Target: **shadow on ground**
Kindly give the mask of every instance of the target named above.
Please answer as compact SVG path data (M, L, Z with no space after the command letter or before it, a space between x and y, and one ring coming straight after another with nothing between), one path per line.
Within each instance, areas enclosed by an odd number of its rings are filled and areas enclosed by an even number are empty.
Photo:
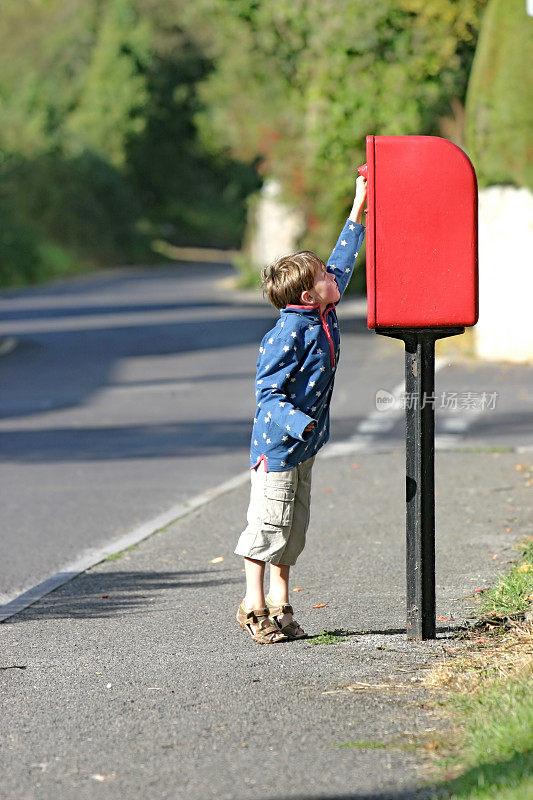
M105 618L126 613L143 613L156 598L161 603L160 593L169 589L195 589L239 583L243 580L239 577L220 576L221 569L215 571L205 570L197 570L174 572L121 572L117 571L87 575L69 584L67 588L61 588L42 599L36 604L8 619L9 623L19 623L45 619L76 618ZM173 595L172 600L178 602L178 595Z

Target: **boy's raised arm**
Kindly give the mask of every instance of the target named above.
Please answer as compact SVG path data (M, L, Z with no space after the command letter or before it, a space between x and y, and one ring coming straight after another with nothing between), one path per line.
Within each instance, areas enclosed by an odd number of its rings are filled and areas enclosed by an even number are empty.
M328 272L334 273L341 297L345 290L352 275L356 259L364 238L365 228L361 223L364 205L366 200L366 192L367 180L360 175L356 181L356 192L351 212L342 230L336 245L327 262Z

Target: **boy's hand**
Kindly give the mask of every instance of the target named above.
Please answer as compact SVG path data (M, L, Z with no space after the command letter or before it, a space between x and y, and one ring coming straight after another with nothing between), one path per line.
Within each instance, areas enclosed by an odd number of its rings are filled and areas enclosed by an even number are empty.
M361 224L363 210L367 194L367 181L363 176L359 175L356 180L356 192L352 209L349 218L352 221Z
M313 421L306 426L303 432L306 433L310 432L312 429L316 427L316 423Z
M360 175L356 178L356 191L354 203L358 203L362 206L366 200L367 190L367 179Z

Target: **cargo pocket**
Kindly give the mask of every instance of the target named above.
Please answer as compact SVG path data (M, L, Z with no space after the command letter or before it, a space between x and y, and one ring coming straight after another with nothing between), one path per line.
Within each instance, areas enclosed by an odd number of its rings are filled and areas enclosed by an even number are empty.
M293 488L266 484L264 489L265 501L265 512L264 523L277 527L287 527L291 525L293 516L294 502L295 493Z

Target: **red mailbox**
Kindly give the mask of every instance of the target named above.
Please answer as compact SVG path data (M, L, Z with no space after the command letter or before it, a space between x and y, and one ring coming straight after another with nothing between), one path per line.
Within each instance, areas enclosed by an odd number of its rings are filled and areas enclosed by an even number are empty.
M477 223L477 183L474 169L468 157L459 147L442 138L427 136L370 136L366 140L368 180L367 219L367 292L368 302L367 323L369 328L443 328L475 325L478 317Z

